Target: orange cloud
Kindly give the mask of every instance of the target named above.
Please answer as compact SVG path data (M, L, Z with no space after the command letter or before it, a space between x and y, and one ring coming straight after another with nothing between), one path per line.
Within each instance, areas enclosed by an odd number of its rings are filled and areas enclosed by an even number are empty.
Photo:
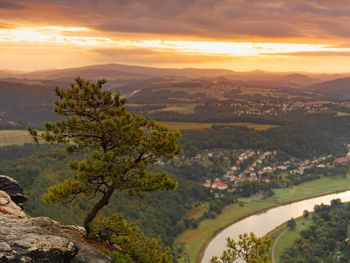
M225 67L237 70L263 69L268 70L320 70L344 71L349 70L344 62L350 51L350 4L344 0L333 1L301 0L290 1L270 0L263 1L253 0L176 0L129 0L107 1L83 0L0 0L0 67L16 69L37 69L45 67L64 67L109 62L117 62L137 64L177 66Z
M313 0L306 1L302 0L291 1L269 0L262 1L252 0L199 0L146 0L127 0L111 1L77 0L73 1L63 0L29 0L25 1L15 0L2 0L0 7L0 17L5 20L29 24L55 24L87 27L116 34L120 33L162 35L168 35L190 37L201 37L205 39L229 39L233 40L262 39L309 39L327 38L334 37L340 38L349 37L350 33L350 6L347 0L325 0L321 1Z

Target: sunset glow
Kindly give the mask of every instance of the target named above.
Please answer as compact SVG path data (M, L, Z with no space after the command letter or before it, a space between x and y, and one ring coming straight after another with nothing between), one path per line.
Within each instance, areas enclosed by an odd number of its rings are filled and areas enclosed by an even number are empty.
M0 1L0 69L23 70L34 70L48 68L59 68L106 63L119 63L165 67L180 67L227 68L239 71L256 70L279 71L350 72L350 66L347 58L350 53L350 42L346 33L347 28L350 23L350 17L343 16L341 22L335 14L349 10L347 5L334 5L329 1L319 4L306 3L298 5L287 2L281 2L277 5L271 0L266 4L248 1L209 1L205 4L200 1L190 4L170 2L166 5L153 1L133 1L123 4L111 1L98 4L93 1L86 1L84 6L78 1L69 2L65 1L48 1L44 4L34 4L37 0L27 2L15 1ZM228 9L235 18L230 18ZM162 7L157 12L155 6Z
M37 43L58 44L74 45L87 46L96 46L105 45L112 42L111 39L99 37L88 37L76 35L64 35L65 32L82 32L89 31L89 28L76 27L50 26L44 26L40 27L27 27L11 29L0 29L0 43L25 42Z
M240 42L236 43L230 42L215 42L173 41L148 40L140 42L130 42L124 43L125 46L129 46L153 48L175 50L183 52L209 54L214 54L238 56L252 56L274 54L281 54L286 53L288 54L298 52L322 52L326 51L331 52L346 52L350 51L350 48L338 48L330 45L318 44L302 44L280 43L254 43ZM120 42L121 45L124 42Z
M44 26L38 27L27 27L12 29L0 29L0 43L25 42L37 43L58 44L84 46L107 47L138 48L148 48L160 50L170 50L178 52L218 55L243 56L252 56L274 54L284 55L284 53L288 54L298 52L349 52L350 48L342 48L330 45L322 44L304 44L282 43L253 43L245 42L191 41L148 40L143 40L135 41L114 39L106 37L99 37L72 35L65 35L66 32L82 32L91 31L90 29L82 27L45 26Z

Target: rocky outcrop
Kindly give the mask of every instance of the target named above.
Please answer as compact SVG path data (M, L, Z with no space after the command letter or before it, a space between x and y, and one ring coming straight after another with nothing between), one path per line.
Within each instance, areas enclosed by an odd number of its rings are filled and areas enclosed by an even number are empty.
M58 263L73 262L73 263L92 262L101 263L110 262L110 258L100 252L96 246L88 242L84 237L84 230L75 226L66 226L46 217L41 217L31 218L26 215L19 206L14 203L6 192L0 190L0 262L16 263L18 262L33 263L60 262Z
M27 201L27 199L23 194L23 190L20 186L18 182L12 178L4 175L0 175L0 190L4 191L5 192L9 194L13 202L14 201L17 204L22 207L23 203Z

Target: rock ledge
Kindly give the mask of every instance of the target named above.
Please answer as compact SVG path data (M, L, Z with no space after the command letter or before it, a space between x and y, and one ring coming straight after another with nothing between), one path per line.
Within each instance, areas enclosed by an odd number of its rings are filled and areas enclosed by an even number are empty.
M84 262L93 263L100 263L111 262L110 258L105 255L101 252L93 245L87 242L84 237L84 230L75 226L66 226L46 217L41 217L31 218L26 215L19 206L14 203L6 192L0 190L0 262L16 263L21 262L29 263L70 262L80 263Z

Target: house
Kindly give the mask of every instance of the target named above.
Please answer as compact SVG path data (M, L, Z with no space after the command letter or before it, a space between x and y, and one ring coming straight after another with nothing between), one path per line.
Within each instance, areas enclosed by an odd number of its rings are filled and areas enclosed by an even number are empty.
M262 180L264 181L263 182L267 183L271 183L271 179L270 178L266 178Z
M288 166L283 165L279 165L281 166L276 167L277 169L282 170L284 171L288 169Z
M343 157L340 157L335 159L334 163L337 164L344 164L349 162L350 160L350 158L347 156Z
M263 173L272 173L273 172L273 168L271 166L267 166L262 168Z
M228 189L227 183L225 182L219 181L221 180L216 180L216 181L212 183L211 188L213 189L224 190Z

